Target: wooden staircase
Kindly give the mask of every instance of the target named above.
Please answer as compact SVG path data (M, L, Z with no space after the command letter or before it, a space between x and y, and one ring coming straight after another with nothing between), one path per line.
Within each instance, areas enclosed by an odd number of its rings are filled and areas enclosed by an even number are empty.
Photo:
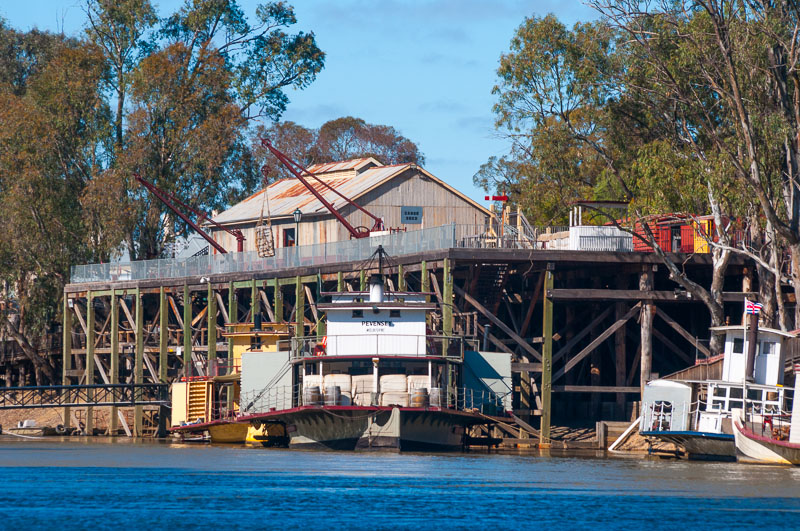
M496 314L502 299L502 294L508 275L508 263L490 263L481 265L471 287L472 294L485 308L489 309L494 314Z
M199 381L188 381L188 388L187 420L190 422L196 421L197 419L202 418L207 422L209 419L209 403L212 383L209 381L201 380Z

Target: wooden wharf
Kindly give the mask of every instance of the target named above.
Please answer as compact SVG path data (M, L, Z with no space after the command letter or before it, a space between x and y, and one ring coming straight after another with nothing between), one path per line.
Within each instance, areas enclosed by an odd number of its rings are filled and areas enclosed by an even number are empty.
M651 378L687 368L710 355L707 339L710 320L706 307L677 287L659 258L652 253L455 247L392 256L388 281L390 289L426 292L440 308L429 325L434 333L470 335L480 349L507 352L513 356L513 414L535 432L524 429L536 444L551 445L551 423L575 422L593 426L596 419L628 420L645 383ZM293 267L166 278L102 280L68 284L64 292L62 365L63 385L168 383L185 375L203 375L226 363L228 344L220 339L220 328L230 323L252 322L254 313L261 313L265 322L294 323L297 335L326 335L317 302L322 292L364 290L375 265L353 260ZM735 255L728 266L724 296L726 313L738 321L743 297L754 297L752 265ZM672 255L693 281L710 286L712 256L705 254ZM132 433L142 434L142 406L137 406ZM513 439L509 430L502 437Z

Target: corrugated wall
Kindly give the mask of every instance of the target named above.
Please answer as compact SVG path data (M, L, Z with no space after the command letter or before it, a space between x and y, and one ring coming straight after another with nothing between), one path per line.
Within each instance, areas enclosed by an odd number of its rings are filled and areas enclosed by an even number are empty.
M385 227L398 227L413 230L434 227L453 223L467 225L483 225L486 217L485 213L449 190L414 170L410 169L359 198L358 203L372 213L384 218ZM299 227L299 246L350 239L349 232L331 214L321 216L305 216ZM342 210L345 219L354 227L363 226L371 228L375 221L351 205ZM273 232L277 248L284 246L284 229L295 230L293 219L273 220ZM422 224L402 224L401 211L402 206L423 208ZM254 223L237 226L245 236L245 251L255 251ZM215 230L211 233L224 248L232 251L236 251L236 239L223 231Z

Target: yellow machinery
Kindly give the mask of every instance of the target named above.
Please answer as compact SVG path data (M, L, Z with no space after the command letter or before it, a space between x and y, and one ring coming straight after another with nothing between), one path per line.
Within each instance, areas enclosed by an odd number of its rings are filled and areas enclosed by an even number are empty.
M288 341L292 333L290 324L268 323L256 329L254 323L236 323L227 325L227 330L221 336L228 338L232 354L225 360L218 360L209 367L209 374L172 383L172 427L178 431L191 431L190 425L197 425L197 431L208 431L213 442L246 442L267 445L274 437L283 435L281 427L264 424L257 429L236 423L235 418L239 408L239 402L242 354L246 352L275 352L289 348ZM224 403L217 401L220 395L226 396Z

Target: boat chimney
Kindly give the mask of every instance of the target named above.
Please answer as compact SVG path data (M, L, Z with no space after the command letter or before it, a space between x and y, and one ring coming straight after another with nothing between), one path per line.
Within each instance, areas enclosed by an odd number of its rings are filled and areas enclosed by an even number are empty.
M747 314L746 316L749 320L747 334L747 353L745 369L745 380L748 382L754 382L754 374L756 351L758 340L758 314Z
M383 278L381 274L371 274L369 281L370 290L369 303L380 303L384 302L384 297Z

